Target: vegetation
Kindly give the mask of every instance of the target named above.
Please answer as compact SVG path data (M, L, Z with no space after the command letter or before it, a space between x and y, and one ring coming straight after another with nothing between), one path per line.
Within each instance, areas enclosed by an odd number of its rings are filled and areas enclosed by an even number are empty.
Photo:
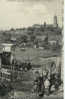
M17 46L19 46L23 43L25 43L25 45L29 45L32 46L36 45L37 47L41 46L39 47L49 46L48 43L48 41L52 39L53 40L57 41L56 45L57 43L58 45L63 42L61 42L62 36L62 29L59 27L53 27L53 25L46 25L46 23L42 24L44 25L34 25L30 27L26 28L15 29L11 29L7 31L0 31L1 32L0 35L0 42L8 42L8 43L12 42L12 44L14 39L14 42ZM37 39L37 35L39 37L40 35L40 37L45 36L47 37L43 40L40 38ZM17 39L15 41L14 37L15 38ZM13 36L13 41L12 39ZM41 43L42 41L42 45Z

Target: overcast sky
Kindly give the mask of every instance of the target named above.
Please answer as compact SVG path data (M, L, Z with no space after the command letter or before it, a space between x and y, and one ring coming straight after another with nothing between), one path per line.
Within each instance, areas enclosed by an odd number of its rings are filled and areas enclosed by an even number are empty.
M0 0L0 29L6 29L13 28L26 27L30 26L34 24L39 24L37 23L41 24L45 23L43 22L45 21L50 24L53 23L53 16L56 15L58 16L58 22L60 26L62 23L62 1L64 0Z

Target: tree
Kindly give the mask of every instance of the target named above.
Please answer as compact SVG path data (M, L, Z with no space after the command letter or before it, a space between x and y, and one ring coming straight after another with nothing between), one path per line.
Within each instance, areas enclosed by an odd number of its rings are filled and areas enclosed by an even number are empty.
M35 35L31 35L31 37L30 38L32 42L34 42L36 38Z
M45 39L44 38L44 43L47 44L48 44L48 33Z
M25 35L22 35L20 39L21 41L26 43L28 39L29 38Z

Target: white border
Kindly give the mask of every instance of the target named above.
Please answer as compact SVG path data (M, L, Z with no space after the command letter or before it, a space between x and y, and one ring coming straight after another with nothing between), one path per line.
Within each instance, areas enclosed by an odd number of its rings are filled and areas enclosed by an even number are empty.
M64 39L63 37L64 45L64 49L63 47L64 51L64 89L63 87L64 91L64 99L65 99L65 25L64 26ZM63 24L65 24L65 5L65 0L64 1L64 8L63 6L64 10L64 20Z

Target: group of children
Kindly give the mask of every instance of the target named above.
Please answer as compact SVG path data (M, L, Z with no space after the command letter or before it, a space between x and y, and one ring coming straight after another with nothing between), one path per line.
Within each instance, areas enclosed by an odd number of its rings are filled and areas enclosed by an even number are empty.
M54 91L58 90L59 87L61 83L61 79L58 72L56 72L56 68L55 63L52 63L51 66L50 72L47 70L43 71L46 72L42 74L42 75L41 77L39 71L36 71L35 74L34 87L34 92L36 92L36 94L40 95L38 96L43 96L44 94L48 95L51 94L52 91ZM53 86L53 90L52 89Z

